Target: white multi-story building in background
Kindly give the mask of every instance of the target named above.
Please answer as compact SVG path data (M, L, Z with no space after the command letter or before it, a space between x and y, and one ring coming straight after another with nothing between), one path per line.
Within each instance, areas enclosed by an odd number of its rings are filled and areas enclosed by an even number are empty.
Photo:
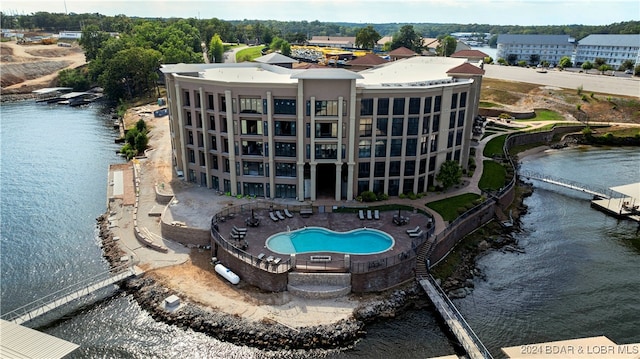
M497 59L503 58L508 61L510 55L516 56L514 62L523 61L529 63L546 61L553 65L558 64L563 57L573 58L575 47L575 40L568 35L529 35L499 34L497 42ZM533 55L538 55L538 61L531 61Z
M578 66L587 61L594 63L597 58L603 59L607 64L613 66L615 70L626 61L631 60L635 66L640 65L640 34L622 34L618 35L608 34L591 34L579 41L576 50L575 59L574 64Z
M454 160L467 169L473 123L477 114L483 70L465 59L415 56L356 73L343 69L290 69L262 63L162 65L167 91L174 166L176 172L186 180L205 187L238 195L304 200L322 198L350 201L366 190L391 195L426 192L429 185L437 185L435 178L443 161Z

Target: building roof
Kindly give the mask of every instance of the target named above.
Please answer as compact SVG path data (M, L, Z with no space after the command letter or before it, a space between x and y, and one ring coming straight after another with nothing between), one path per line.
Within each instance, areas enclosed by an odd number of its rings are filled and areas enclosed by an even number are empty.
M592 34L578 41L578 45L593 46L611 46L640 47L640 34L623 34L619 35L605 34Z
M32 329L4 320L0 320L0 331L3 335L0 335L0 357L5 358L62 358L74 351L79 347L78 345Z
M531 35L509 34L498 34L497 44L510 44L508 45L517 44L542 45L566 45L571 44L574 40L568 35Z
M335 68L326 68L322 69L310 69L301 71L291 75L291 79L301 79L305 80L309 79L326 80L330 79L333 80L361 79L362 76L354 72L343 69Z
M301 62L293 64L293 68L296 69L302 69L321 68L326 68L326 66L323 66L316 63Z
M273 52L266 55L259 57L253 60L256 62L268 64L278 64L295 63L299 62L296 60L281 54L279 53Z
M439 40L436 38L423 38L422 44L427 48L436 48L439 44Z
M393 40L392 36L382 36L377 42L378 45L383 45L388 42L391 42Z
M417 53L405 47L399 47L389 52L389 55L392 56L415 56L418 54Z
M456 52L449 57L458 58L468 58L466 59L473 58L483 58L488 56L487 54L481 51L477 50L462 50Z
M160 71L164 73L197 73L213 67L219 66L221 64L191 64L180 63L176 64L164 64L160 66Z
M310 44L338 45L351 45L355 44L355 37L323 36L313 36L310 40L306 41Z
M365 55L357 58L349 62L349 64L353 65L364 66L374 66L382 64L389 62L377 55L371 54L373 53L369 53Z
M452 78L448 73L449 70L457 67L465 63L465 59L458 59L442 57L431 57L418 56L391 62L377 67L359 72L364 78L357 81L358 86L370 88L387 87L409 87L430 86L452 82Z
M447 71L447 74L463 74L480 75L484 75L485 72L486 71L479 67L466 62Z

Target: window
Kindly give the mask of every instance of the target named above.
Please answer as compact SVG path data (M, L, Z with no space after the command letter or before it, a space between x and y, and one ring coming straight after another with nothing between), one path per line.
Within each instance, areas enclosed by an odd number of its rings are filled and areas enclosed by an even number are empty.
M190 106L190 96L189 91L184 91L184 106Z
M372 119L370 118L362 118L360 119L359 130L359 136L362 137L370 137L372 134Z
M195 164L195 154L194 150L190 149L188 149L189 164L190 163Z
M403 193L407 194L408 193L413 192L414 179L412 178L405 178L403 182Z
M214 170L218 170L219 169L218 160L218 156L214 155L211 156L212 162L212 167Z
M456 133L456 146L461 145L463 136L463 131L462 129L458 129Z
M315 116L339 116L338 107L340 101L334 100L321 100L319 101L315 101ZM343 114L341 115L346 115L346 101L343 101ZM307 101L307 115L310 115L310 101Z
M337 159L337 150L338 152L337 144L316 144L315 147L315 158L318 159Z
M278 162L277 164L276 162L276 170L275 175L279 177L296 177L296 167L297 167L295 163L282 163Z
M368 178L370 175L370 168L371 166L369 162L360 162L358 168L358 178Z
M431 156L429 160L429 172L435 171L436 161L436 156Z
M391 196L397 196L399 193L399 179L390 179L389 182L388 194Z
M240 98L240 113L248 113L263 114L263 102L261 98Z
M376 132L377 136L387 136L388 131L387 126L388 128L388 119L386 118L378 118L376 121Z
M377 139L375 145L375 156L378 157L386 157L386 144L387 140L383 139Z
M393 102L393 115L404 115L405 98L395 98Z
M392 139L391 142L390 152L390 156L401 156L402 148L402 139Z
M466 105L467 92L464 92L460 93L460 103L459 107L463 108L467 106Z
M427 97L426 99L425 97L425 105L423 113L426 114L432 113L431 112L431 107L432 99L431 97Z
M385 162L375 162L374 169L374 177L386 177L385 166Z
M254 120L242 119L241 122L241 133L243 134L254 135L262 135L263 126L262 125L262 121L258 120Z
M432 112L440 112L441 110L441 96L439 95L435 97L434 107L434 111Z
M260 141L242 141L242 154L245 155L249 155L262 156L263 154L263 143Z
M420 112L420 98L410 98L409 101L409 114L419 114Z
M415 172L415 160L411 160L409 161L405 161L404 164L405 166L404 171L404 175L407 176L413 176Z
M403 134L403 125L404 119L402 118L393 118L392 123L392 136L402 136Z
M361 99L361 104L360 115L363 116L369 116L373 115L373 99L371 98L364 98L366 99Z
M201 98L200 100L199 92L195 91L194 94L194 95L196 106L194 107L199 108L201 107Z
M219 190L219 178L215 176L212 176L212 189L217 190Z
M416 155L417 147L417 139L415 138L411 138L406 140L406 147L405 156L414 156Z
M276 184L276 188L275 195L276 198L296 198L297 196L296 189L296 185L286 184Z
M371 140L360 140L359 143L359 158L370 158L371 156Z
M431 135L430 140L431 140L430 147L430 151L433 152L437 151L437 149L438 135Z
M368 190L369 186L369 181L367 180L363 180L365 181L358 181L358 192L356 192L360 195L363 192Z
M188 139L187 142L189 145L193 145L194 144L194 140L193 133L192 131L187 131L188 137L187 135Z
M296 99L274 99L274 114L291 115L296 115Z
M389 167L389 176L399 176L400 174L401 161L391 161Z
M439 131L440 123L440 115L438 114L434 115L433 114L432 131L433 132L437 132Z
M458 118L457 125L458 127L462 127L464 124L465 114L465 110L459 110L458 113Z
M419 118L415 117L410 117L409 119L408 117L408 122L407 135L417 135L418 133L419 122Z
M214 98L213 94L208 94L207 99L207 109L212 110L214 110Z
M430 120L430 116L425 116L424 115L423 122L422 134L427 134L429 131Z
M209 118L209 130L215 131L216 129L215 117L214 115L210 115Z
M449 128L450 129L451 129L455 127L456 121L456 111L452 111L451 113L450 111Z
M275 131L275 135L278 136L295 136L296 134L296 123L293 121L275 121L274 123Z
M454 131L449 131L448 134L447 144L447 148L453 147L454 141L453 143L454 137Z
M296 144L294 143L279 142L275 142L275 156L292 157L296 157Z
M256 183L244 182L243 185L243 194L246 196L256 196L263 197L264 195L264 185L261 183Z
M185 116L186 114L186 124L187 126L191 126L192 124L192 115L190 111L186 111Z
M378 180L374 180L373 183L373 192L376 193L383 193L384 189L384 179L380 179Z
M225 112L227 111L226 104L226 97L224 94L220 94L222 95L219 95L220 106L220 110L221 112Z
M377 115L388 115L389 113L389 99L387 98L379 98L378 101Z
M338 128L337 123L316 123L316 127L315 136L318 138L336 138L337 136L337 130Z
M451 103L451 109L453 109L457 108L458 96L457 92L452 94Z
M425 173L426 169L426 165L427 161L426 158L420 160L419 173L421 174Z
M421 137L420 142L420 154L426 154L428 151L428 144L426 135L425 137Z
M243 161L243 175L260 176L264 176L264 164L261 162L257 162Z
M223 152L228 153L229 151L229 142L227 138L223 138Z

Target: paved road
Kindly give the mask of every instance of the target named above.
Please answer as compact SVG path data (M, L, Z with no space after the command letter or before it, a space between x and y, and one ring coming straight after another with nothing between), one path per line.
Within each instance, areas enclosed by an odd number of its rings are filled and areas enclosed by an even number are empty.
M237 52L246 48L248 46L244 45L240 45L239 47L232 48L232 49L224 53L224 63L235 63L236 61L236 56Z
M631 78L627 77L623 77L607 76L594 73L589 74L566 71L560 71L556 69L549 70L547 73L538 73L535 69L510 66L490 65L486 65L484 77L537 84L562 88L576 89L582 85L583 91L609 94L640 97L640 78L636 77Z

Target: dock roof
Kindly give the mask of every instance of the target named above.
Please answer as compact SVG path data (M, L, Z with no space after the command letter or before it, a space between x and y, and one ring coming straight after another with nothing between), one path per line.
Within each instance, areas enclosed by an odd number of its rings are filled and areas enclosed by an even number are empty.
M62 358L77 349L79 345L55 337L45 333L4 320L0 320L0 350L0 358L49 358L51 359Z

